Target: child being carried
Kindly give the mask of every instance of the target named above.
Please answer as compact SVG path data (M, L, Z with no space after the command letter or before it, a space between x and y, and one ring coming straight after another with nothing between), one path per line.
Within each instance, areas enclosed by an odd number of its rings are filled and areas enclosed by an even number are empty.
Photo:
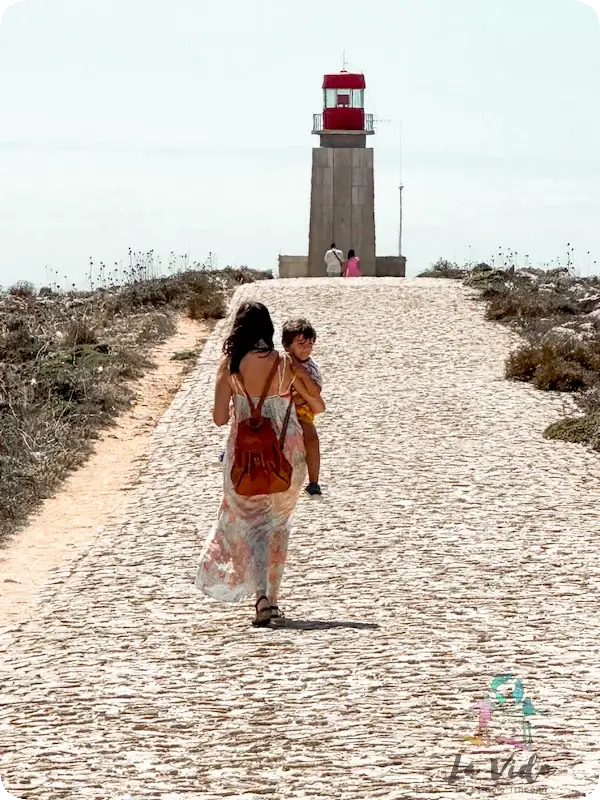
M323 383L320 371L311 354L317 338L315 328L306 319L294 319L286 322L283 327L282 338L282 344L287 353L291 356L295 367L303 370L303 378L313 382L320 392ZM306 453L309 482L305 490L311 497L323 494L319 484L320 462L320 444L318 434L314 423L315 415L307 403L293 388L292 395L296 409L297 418L302 428Z

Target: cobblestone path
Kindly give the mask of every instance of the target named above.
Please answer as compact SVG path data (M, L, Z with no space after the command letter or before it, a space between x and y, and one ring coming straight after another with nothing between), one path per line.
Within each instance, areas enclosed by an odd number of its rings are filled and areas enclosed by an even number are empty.
M593 789L600 773L599 635L600 457L580 447L545 441L540 432L562 412L563 398L502 380L503 361L513 342L512 333L483 321L483 309L462 287L442 280L275 281L241 287L237 297L257 297L269 306L279 326L287 315L307 314L321 336L315 354L325 375L328 410L321 420L324 500L301 498L281 597L289 622L277 629L252 630L250 606L223 606L198 595L192 584L199 553L220 499L220 471L212 465L224 437L209 420L214 374L226 320L219 326L158 429L131 496L127 521L101 535L76 562L57 572L42 594L36 618L1 634L0 775L6 789L18 798L53 800L144 798L316 799L531 797L524 789L554 798L581 797ZM531 785L515 770L532 756L507 745L476 746L464 740L478 727L473 703L489 689L492 676L510 671L521 679L534 707L545 713L532 716L534 777L543 763L554 770ZM493 781L490 758L515 754L516 769ZM519 734L519 718L492 722L492 736ZM449 780L460 753L459 781ZM467 778L463 767L471 761L478 771Z

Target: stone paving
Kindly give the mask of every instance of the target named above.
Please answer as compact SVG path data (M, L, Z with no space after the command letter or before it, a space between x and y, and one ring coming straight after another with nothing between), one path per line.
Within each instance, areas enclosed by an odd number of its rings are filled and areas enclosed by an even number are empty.
M241 287L236 299L253 296L267 303L279 326L286 315L307 314L321 337L315 355L325 374L328 411L319 421L323 453L323 501L301 498L293 531L282 599L288 623L265 631L250 628L251 605L223 606L198 595L192 584L197 560L220 499L220 472L212 465L225 435L209 419L214 373L227 320L214 331L198 364L160 424L131 496L126 522L102 534L79 559L56 573L43 591L35 618L1 634L0 775L6 789L17 797L44 800L147 798L366 800L372 798L530 797L526 789L554 798L582 797L591 791L600 776L599 617L597 613L600 567L599 455L580 447L543 440L542 429L562 413L564 398L503 380L503 364L515 335L483 320L483 308L461 287L443 280L358 279L270 282ZM507 745L476 746L464 740L478 725L473 703L483 696L493 676L510 670L521 679L535 707L545 713L533 716L533 750L522 753ZM553 771L530 785L515 771L533 754ZM491 758L515 754L516 770L494 782L490 774ZM451 783L452 766L460 753L460 779ZM478 771L467 778L463 767L471 761Z

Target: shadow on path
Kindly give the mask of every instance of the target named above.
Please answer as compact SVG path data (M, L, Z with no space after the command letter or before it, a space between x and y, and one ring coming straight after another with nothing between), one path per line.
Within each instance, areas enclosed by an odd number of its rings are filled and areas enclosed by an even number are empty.
M378 630L380 626L378 624L368 623L337 621L301 620L296 620L284 618L277 621L272 621L271 629L314 630L329 630L337 628L342 628L362 630Z

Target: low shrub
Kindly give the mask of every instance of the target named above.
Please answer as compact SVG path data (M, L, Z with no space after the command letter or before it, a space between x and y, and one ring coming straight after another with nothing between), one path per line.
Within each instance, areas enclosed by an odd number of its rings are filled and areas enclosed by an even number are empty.
M193 360L197 358L197 352L192 350L186 351L180 351L174 354L171 358L171 360L180 361L186 361Z
M539 345L525 345L509 355L505 367L505 376L510 379L533 383L537 388L551 391L572 392L592 386L597 382L600 370L600 355L598 345L588 347L584 345L571 347L567 344L549 344Z
M176 330L176 323L174 315L168 310L159 312L151 312L146 315L135 338L136 345L141 345L151 343L162 342L174 334Z
M506 275L504 280L493 285L485 285L479 296L486 303L485 318L508 325L520 333L525 342L508 356L505 366L506 378L530 383L540 390L574 393L577 402L582 408L582 417L571 420L562 420L549 427L543 435L553 438L584 443L598 449L600 437L597 424L600 413L600 308L599 278L577 278L564 269L515 271Z
M586 444L596 451L600 451L600 408L588 414L578 418L567 418L554 423L547 427L543 434L545 438L581 444Z
M222 295L193 293L188 299L187 304L187 312L189 317L193 320L208 319L212 319L216 320L224 318L226 314L226 304Z
M62 293L49 287L37 294L31 284L19 283L0 296L0 539L24 522L40 500L54 493L68 473L86 460L101 429L111 425L134 398L134 381L152 367L152 348L175 332L177 314L188 313L193 320L212 320L224 317L231 293L240 284L273 276L243 267L216 271L188 269L164 278L150 278L88 292ZM191 368L198 354L185 359Z
M427 277L453 279L463 280L468 274L468 269L464 267L460 267L455 262L451 262L440 258L438 261L427 270L419 274L419 277Z
M585 442L596 449L600 448L598 421L600 417L600 277L580 278L567 266L548 269L516 269L516 254L511 251L503 256L505 268L499 269L486 263L461 266L441 259L424 276L462 278L465 285L478 289L477 298L485 303L485 319L509 326L521 335L524 343L508 356L505 365L506 378L530 383L541 390L573 393L576 404L582 409L582 417L562 420L550 426L544 435L569 441ZM568 249L568 260L571 265L573 250Z
M492 321L520 322L530 319L536 319L552 317L559 318L573 317L579 310L576 302L571 298L559 295L540 293L536 287L522 286L506 288L506 283L503 288L499 288L496 292L487 292L485 296L486 304L485 318Z
M31 299L35 297L35 288L33 284L27 281L20 281L9 288L9 293L12 297L27 300Z
M506 272L502 270L494 269L485 264L480 264L463 277L466 285L475 286L479 286L502 283L506 280Z
M96 331L89 325L85 319L80 319L70 323L64 335L64 340L66 344L76 346L74 345L96 344L98 340Z

